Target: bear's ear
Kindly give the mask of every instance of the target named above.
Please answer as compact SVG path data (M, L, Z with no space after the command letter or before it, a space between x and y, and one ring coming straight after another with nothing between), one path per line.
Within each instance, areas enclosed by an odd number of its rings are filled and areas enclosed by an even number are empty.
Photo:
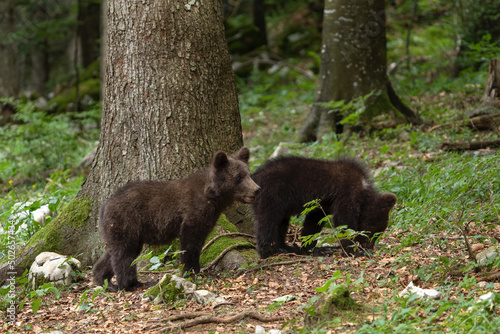
M217 152L216 152L213 159L213 166L218 170L224 169L228 164L229 163L228 158L225 152L221 151Z
M395 195L392 193L385 193L380 196L379 202L382 208L383 208L388 211L390 211L396 203L397 199L396 195Z
M250 153L249 148L245 146L244 146L236 153L235 157L240 160L248 164Z

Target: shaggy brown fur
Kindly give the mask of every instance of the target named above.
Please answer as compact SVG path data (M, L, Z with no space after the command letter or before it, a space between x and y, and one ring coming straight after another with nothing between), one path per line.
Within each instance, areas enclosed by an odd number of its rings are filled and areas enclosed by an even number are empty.
M303 225L302 236L307 236L320 232L323 226L317 223L327 214L332 215L336 226L346 225L351 229L358 231L367 231L368 238L359 236L356 240L366 249L373 249L375 241L371 237L376 233L383 232L387 228L389 212L396 202L396 197L393 193L379 194L370 181L369 174L362 164L356 160L345 158L334 161L318 160L299 157L287 156L268 161L253 174L253 180L262 187L261 193L252 206L255 214L256 224L257 249L261 258L266 258L276 253L293 252L310 250L315 244L300 249L286 245L285 240L291 216L300 214L303 210L303 205L316 199L321 199L320 204L325 213L318 209L307 214ZM343 245L347 246L353 244L345 241Z
M107 246L107 251L95 265L93 271L95 284L102 285L106 279L110 282L111 278L116 275L118 286L109 285L111 290L122 289L135 290L139 284L135 266L131 266L132 261L140 254L143 244L160 245L169 243L177 237L180 237L181 261L184 265L184 272L191 271L198 273L200 269L199 258L201 250L207 236L213 228L222 211L235 200L245 203L252 203L260 188L251 178L248 164L249 150L246 146L232 156L228 156L223 152L217 152L210 167L190 175L186 179L171 181L142 181L130 182L115 192L100 209L100 225L101 235Z

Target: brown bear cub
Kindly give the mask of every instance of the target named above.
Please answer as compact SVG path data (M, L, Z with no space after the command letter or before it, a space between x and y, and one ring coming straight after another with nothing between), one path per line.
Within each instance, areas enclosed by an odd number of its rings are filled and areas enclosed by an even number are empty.
M102 206L100 212L100 230L102 239L106 242L107 251L94 266L93 273L95 284L103 285L106 278L109 283L115 274L118 286L109 284L110 290L123 289L131 292L141 285L137 279L136 266L130 265L140 253L144 244L153 245L168 244L178 236L180 240L180 248L183 252L179 259L184 265L183 272L192 271L197 274L200 270L199 258L201 250L207 236L213 228L222 211L235 201L252 204L261 188L252 180L248 164L250 150L243 146L238 152L231 156L221 151L216 153L210 166L183 179L171 181L132 181L116 191Z
M347 225L351 229L357 231L367 231L367 237L357 236L355 241L360 243L363 249L373 249L375 241L372 237L375 233L383 232L387 228L389 212L395 204L397 199L393 193L379 194L371 183L368 171L361 163L354 159L344 158L331 161L289 156L269 160L252 175L255 182L261 186L261 193L252 205L256 221L255 229L257 241L257 249L261 258L266 258L274 254L292 252L308 252L314 247L316 243L300 248L286 245L285 241L291 216L300 214L304 209L303 205L316 199L320 199L320 204L325 213L319 209L312 211L306 215L303 225L302 236L307 236L320 232L323 226L317 223L326 215L332 215L335 226ZM345 248L354 244L346 240L341 243ZM348 252L353 253L352 247Z

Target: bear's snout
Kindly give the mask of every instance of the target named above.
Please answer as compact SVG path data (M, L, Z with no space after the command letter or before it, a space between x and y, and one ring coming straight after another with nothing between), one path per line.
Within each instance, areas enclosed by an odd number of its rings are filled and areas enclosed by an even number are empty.
M258 187L254 190L254 194L257 195L261 192L261 187L257 186Z
M261 192L261 187L255 183L252 179L249 179L246 183L245 187L246 191L241 201L247 204L250 204L254 202L257 195L257 194Z

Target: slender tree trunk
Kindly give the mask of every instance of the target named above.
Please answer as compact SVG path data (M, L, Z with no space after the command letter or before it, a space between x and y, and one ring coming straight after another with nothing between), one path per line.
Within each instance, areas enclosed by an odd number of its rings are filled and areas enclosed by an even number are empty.
M90 0L78 0L78 34L81 43L82 65L85 68L98 58L100 53L100 28L101 18L100 20L101 12L101 5L100 1Z
M104 99L101 137L92 168L79 193L58 217L40 231L29 241L27 248L56 251L74 255L85 264L92 264L101 253L103 245L99 239L98 230L98 211L101 205L116 189L130 180L145 179L173 179L182 177L194 170L207 165L216 150L235 151L242 145L241 125L235 81L225 40L221 4L218 0L198 1L191 5L184 1L172 1L109 0L107 6L107 40Z
M264 0L254 0L253 3L253 19L254 25L258 28L262 43L262 44L267 46L268 43L267 38L267 32L265 16L265 7Z
M366 103L366 109L363 115L364 121L371 122L378 115L390 116L392 120L401 122L407 119L397 108L393 101L397 100L400 104L404 105L391 88L391 92L388 91L390 86L386 72L385 0L372 0L368 2L359 0L352 1L344 0L325 2L322 39L321 60L317 91L314 105L305 124L299 133L299 141L310 141L320 139L323 135L332 131L339 133L343 131L343 127L339 123L343 116L323 104L332 101L343 101L348 102L358 97L364 96L372 92L377 92ZM411 110L405 106L405 112L410 114L412 121L417 119Z
M19 86L16 61L16 50L15 46L11 40L9 35L14 33L15 29L15 9L13 0L4 0L0 2L0 97L14 97L18 95L19 91Z
M46 84L49 79L49 72L50 68L49 59L49 50L48 35L42 37L38 36L37 37L34 31L34 42L30 46L31 68L31 81L30 88L39 94L43 94L46 89ZM31 14L33 18L47 18L47 11L44 4L40 3L32 12Z

